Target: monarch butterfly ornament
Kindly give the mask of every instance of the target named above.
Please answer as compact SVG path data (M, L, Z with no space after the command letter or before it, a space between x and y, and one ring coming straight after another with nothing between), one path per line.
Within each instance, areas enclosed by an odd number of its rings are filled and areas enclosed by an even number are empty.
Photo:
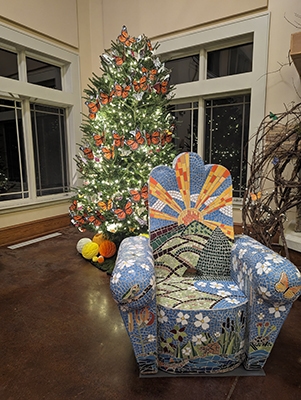
M130 133L134 135L133 139L128 139L126 142L126 144L132 149L130 150L134 150L134 151L138 149L141 144L142 146L145 142L145 139L139 129L135 129L137 130Z
M129 190L131 197L134 202L139 202L141 199L146 200L148 199L148 185L146 184L140 189L142 190L131 189Z
M126 99L128 96L131 89L131 86L129 85L127 85L124 87L119 84L116 83L115 86L115 95L118 97L123 97L121 98Z
M146 133L145 135L148 146L152 145L150 144L157 145L160 143L160 133L159 131L155 131L151 133Z
M126 219L126 217L132 215L133 212L132 203L129 199L123 208L117 208L113 209L113 211L116 217L117 217L119 221L122 221Z
M94 155L92 149L88 147L81 146L80 149L84 154L87 159L92 160L94 159Z
M104 132L102 135L98 135L98 134L93 135L93 138L95 142L96 146L98 146L98 147L104 144L105 138Z
M96 117L97 112L100 110L100 104L98 98L95 102L91 101L87 101L84 103L88 106L89 112L89 118L91 119L95 119Z
M277 292L282 293L284 298L288 299L292 299L301 289L301 285L299 286L289 286L289 280L287 274L284 272L282 272L279 281L275 284L275 288Z
M127 27L125 26L122 27L121 33L118 37L119 42L120 42L126 46L129 47L134 43L135 43L136 39L134 37L130 37L129 33L128 35Z

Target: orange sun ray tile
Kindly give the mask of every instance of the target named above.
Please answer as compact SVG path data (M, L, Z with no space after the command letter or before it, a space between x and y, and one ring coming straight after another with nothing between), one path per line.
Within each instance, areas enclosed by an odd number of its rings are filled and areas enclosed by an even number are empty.
M190 162L189 155L190 154L186 153L177 159L177 160L175 168L176 177L179 189L186 208L190 208Z
M222 166L220 165L214 165L211 170L205 182L196 202L195 207L196 208L198 209L201 205L207 201L208 199L214 192L225 180L230 174L229 171Z
M152 195L163 202L171 208L178 213L182 213L182 209L170 195L162 186L161 184L156 181L153 177L150 177L149 184L149 190L151 195Z

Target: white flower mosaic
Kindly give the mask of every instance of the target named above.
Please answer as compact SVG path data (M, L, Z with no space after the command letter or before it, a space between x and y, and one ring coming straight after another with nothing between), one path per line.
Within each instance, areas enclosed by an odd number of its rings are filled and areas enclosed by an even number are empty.
M192 337L192 342L193 342L197 345L201 345L207 341L206 337L202 334L198 334L200 335L196 335Z
M154 335L150 334L147 336L147 338L148 342L152 342L156 341L156 337Z
M186 313L187 314L183 314L183 312L179 312L177 316L176 321L177 323L181 323L183 325L187 325L188 323L188 319L191 317Z
M197 321L194 322L194 325L197 327L202 327L202 329L207 330L209 327L210 318L207 316L203 317L203 314L201 313L199 314L197 314L196 317Z
M112 282L113 284L117 284L121 276L121 274L122 273L118 272L112 276Z
M275 318L280 318L281 314L281 312L282 312L286 311L286 307L283 305L279 306L278 304L274 304L274 307L270 307L269 309L269 313L274 315Z
M215 282L210 282L210 287L216 289L221 289L225 286L224 285L220 283L213 281Z
M219 290L217 293L219 296L226 297L232 294L228 291L223 290Z
M238 300L234 298L227 298L225 300L229 303L231 304L235 304L236 305L240 303L239 300Z
M164 311L162 310L160 310L158 316L158 320L160 323L164 323L168 321L168 317L166 316Z
M143 264L140 265L140 267L148 271L149 271L150 268L149 265L143 263Z
M267 261L264 263L258 262L255 267L256 270L258 275L262 275L263 273L267 274L271 272L273 270L270 268L271 264Z

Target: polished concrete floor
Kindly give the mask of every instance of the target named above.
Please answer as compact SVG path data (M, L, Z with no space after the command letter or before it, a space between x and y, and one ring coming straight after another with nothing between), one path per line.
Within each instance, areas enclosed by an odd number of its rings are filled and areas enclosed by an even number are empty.
M294 400L301 399L301 300L296 301L280 334L265 368L266 377L229 377L215 378L205 377L140 379L131 346L116 305L110 295L108 275L94 267L77 254L75 247L78 239L84 236L71 227L63 230L61 236L14 250L0 246L0 400L70 400L74 399L101 400L171 399L176 400L227 400L268 399Z

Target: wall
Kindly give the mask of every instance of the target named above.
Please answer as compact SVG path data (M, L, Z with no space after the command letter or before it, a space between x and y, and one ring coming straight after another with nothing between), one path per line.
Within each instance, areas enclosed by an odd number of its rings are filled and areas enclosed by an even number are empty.
M293 65L285 66L279 71L275 72L279 67L279 63L286 63L289 47L291 33L299 31L283 18L285 16L292 21L296 20L295 12L301 15L301 0L288 0L284 1L274 0L226 0L215 0L213 5L212 0L203 0L197 2L193 0L155 0L151 2L144 0L71 0L44 2L33 0L26 1L26 9L30 12L24 12L24 1L20 0L6 1L0 0L0 20L18 28L56 43L60 46L66 46L78 52L80 56L81 82L82 91L87 87L88 81L93 72L100 75L99 66L99 56L105 49L110 47L111 40L115 40L123 25L127 25L129 33L134 37L144 33L150 38L155 41L168 37L201 29L211 23L219 23L263 11L270 11L271 15L266 112L280 112L284 110L284 105L294 101L299 103L301 92L300 79ZM15 212L0 216L0 227L3 227L62 214L68 212L68 203L45 206L39 209ZM235 220L240 221L240 210L235 212Z
M285 111L285 105L289 106L293 102L297 103L301 101L301 83L300 78L294 65L289 58L290 38L292 33L301 31L301 17L296 17L296 14L301 15L301 4L300 0L289 0L285 1L273 0L269 0L269 11L271 12L270 29L270 39L268 65L267 85L266 112L271 111L275 113ZM299 28L293 26L292 24L299 22Z
M150 38L155 38L177 33L197 28L206 24L240 16L255 11L261 10L266 8L268 0L213 0L203 0L199 1L191 0L152 0L152 2L145 0L133 0L129 1L117 0L103 0L103 12L106 17L104 20L104 43L105 47L110 46L110 40L116 37L123 25L126 25L131 36L137 36L143 32Z
M0 16L1 18L14 23L25 28L32 32L34 32L52 39L60 41L73 47L78 48L77 10L76 4L78 0L53 0L49 1L27 0L11 0L13 1L0 0Z

